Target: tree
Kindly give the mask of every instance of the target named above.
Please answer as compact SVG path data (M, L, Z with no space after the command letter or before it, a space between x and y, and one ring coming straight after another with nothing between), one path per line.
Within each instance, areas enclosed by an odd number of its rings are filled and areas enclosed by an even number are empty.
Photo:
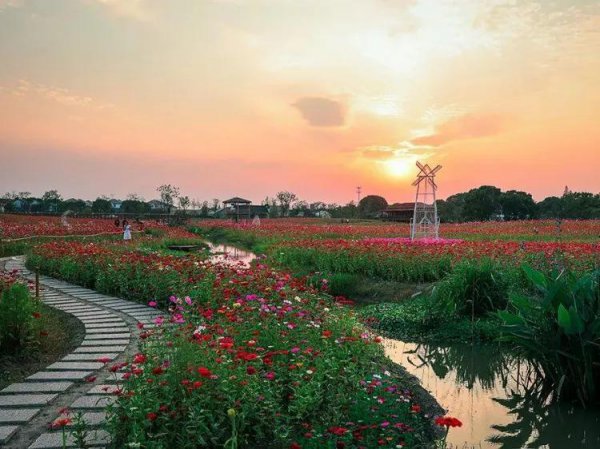
M17 194L19 199L24 199L22 200L29 199L31 196L31 192L25 191L21 192L20 192Z
M105 198L99 197L92 204L92 212L95 213L101 213L106 214L110 213L112 209L111 204L109 200Z
M281 191L276 194L276 197L279 202L281 216L288 216L290 208L294 202L296 202L298 199L297 195L291 192L287 191Z
M56 202L61 201L62 197L61 196L58 192L57 190L49 190L44 193L42 197L42 200L46 202L52 201Z
M61 195L59 194L57 190L49 190L44 193L42 197L42 202L43 200L45 210L49 212L56 212L60 203L62 199Z
M212 199L212 208L213 212L216 212L219 208L220 200L216 198Z
M167 205L168 209L168 213L170 213L172 208L174 204L175 199L179 196L180 192L178 187L173 186L169 184L159 186L156 190L160 193L161 201Z
M464 198L463 219L470 221L476 221L489 220L496 214L500 213L501 209L500 199L501 195L501 191L499 188L492 186L481 186L466 193Z
M149 211L150 207L144 200L140 197L136 195L132 197L138 199L130 199L129 195L128 198L121 203L120 212L124 213L137 214L143 214Z
M180 208L185 212L189 206L191 202L190 198L187 196L182 196L178 198Z
M444 222L459 222L464 221L463 215L466 193L461 193L450 196L445 200L437 200L436 203L440 220Z
M208 201L204 201L201 206L201 216L206 217L208 217L209 209L209 205Z
M137 194L138 193L131 193L126 196L126 201L129 200L127 201L145 202L145 200L142 196Z
M86 202L80 199L74 199L72 198L67 200L57 203L57 211L61 213L68 212L68 211L72 212L79 213L83 212L86 207Z
M375 217L379 213L386 209L389 203L383 197L376 195L368 195L361 199L358 205L358 211L360 216L367 217Z
M511 190L501 194L500 199L499 199L505 219L512 220L533 218L536 213L536 205L531 195L521 191Z

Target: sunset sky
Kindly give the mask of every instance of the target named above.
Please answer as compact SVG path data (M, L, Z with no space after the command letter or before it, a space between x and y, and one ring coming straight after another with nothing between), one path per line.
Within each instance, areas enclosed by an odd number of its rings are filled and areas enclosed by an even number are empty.
M390 202L412 200L416 160L444 166L438 177L440 198L484 184L531 192L537 200L562 193L565 185L576 191L600 192L600 0L95 0L0 0L0 192L30 190L35 196L52 187L67 197L94 198L102 194L119 197L136 192L149 200L157 197L155 187L166 182L180 186L183 193L201 200L242 196L258 202L280 190L291 190L304 200L345 203L356 198L355 187L361 184L364 194L381 194Z

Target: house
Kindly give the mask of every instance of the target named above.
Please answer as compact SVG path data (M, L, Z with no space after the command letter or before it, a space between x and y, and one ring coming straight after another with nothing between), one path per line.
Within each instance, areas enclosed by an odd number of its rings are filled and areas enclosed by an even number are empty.
M223 201L224 208L216 212L215 215L224 218L230 218L238 221L241 219L253 219L256 215L260 218L264 218L268 217L268 208L263 205L252 205L250 200L248 200L238 197L234 197L227 200Z
M381 218L385 220L391 221L402 222L410 222L413 216L415 206L415 202L410 202L406 203L395 203L387 207L381 214Z

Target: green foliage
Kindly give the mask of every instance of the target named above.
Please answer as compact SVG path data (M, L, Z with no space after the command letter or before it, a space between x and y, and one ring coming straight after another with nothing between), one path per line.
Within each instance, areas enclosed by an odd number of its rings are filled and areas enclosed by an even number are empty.
M570 400L577 398L582 404L600 403L600 347L597 343L600 339L600 270L579 275L565 271L546 275L524 265L522 269L531 286L537 293L528 295L516 294L510 297L510 311L499 311L498 315L504 322L504 339L533 359L545 375L546 383L556 390L556 397Z
M37 305L31 297L27 286L19 283L15 283L5 288L0 290L0 354L14 354L19 352L26 347L36 343L37 337L37 329L36 320L34 314L37 310Z
M462 316L471 317L481 317L492 311L505 309L508 303L509 285L508 275L496 264L488 260L479 261L464 261L457 264L452 272L434 288L433 296L439 307Z

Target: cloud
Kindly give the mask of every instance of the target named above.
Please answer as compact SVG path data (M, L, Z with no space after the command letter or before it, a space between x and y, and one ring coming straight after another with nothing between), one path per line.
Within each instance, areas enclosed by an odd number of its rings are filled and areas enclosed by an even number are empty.
M409 157L414 158L420 157L425 159L431 156L433 148L431 146L423 145L416 145L408 141L403 141L394 146L380 145L375 145L359 148L358 151L363 158L376 161L385 161L398 158L405 158Z
M436 147L443 145L452 141L484 137L499 134L505 127L506 123L506 119L500 115L492 114L476 115L478 114L466 114L449 120L438 126L436 132L433 134L412 139L411 143L415 145L426 145Z
M101 102L89 96L79 95L74 93L68 89L59 87L47 86L43 84L33 83L22 78L12 89L13 95L21 97L32 95L36 95L48 100L56 102L65 106L78 106L91 107L100 110L115 107L111 104Z
M95 2L100 4L108 9L109 11L117 16L129 18L144 21L151 19L151 14L146 0L92 0Z
M22 0L0 0L0 12L11 7L18 7L22 5Z
M303 117L311 126L320 127L338 127L345 125L346 113L346 107L340 102L326 98L320 97L302 97L291 105L299 110Z

